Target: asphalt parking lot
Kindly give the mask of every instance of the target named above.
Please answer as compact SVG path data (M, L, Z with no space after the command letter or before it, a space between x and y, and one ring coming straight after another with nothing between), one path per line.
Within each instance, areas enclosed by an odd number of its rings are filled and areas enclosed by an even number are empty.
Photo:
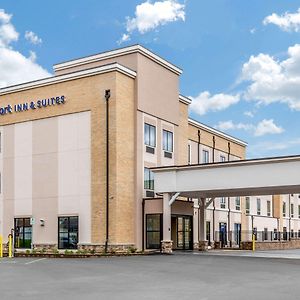
M204 300L219 299L299 299L300 291L299 279L300 275L300 259L290 259L212 255L195 255L191 253L178 254L165 256L157 255L145 256L74 259L28 258L0 259L0 299L101 299L200 299Z

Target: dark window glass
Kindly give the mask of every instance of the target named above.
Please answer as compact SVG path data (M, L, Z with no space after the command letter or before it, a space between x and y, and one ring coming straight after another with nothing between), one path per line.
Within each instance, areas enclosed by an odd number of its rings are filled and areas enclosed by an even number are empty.
M15 239L15 248L24 248L29 249L31 248L32 238L32 227L30 224L30 218L16 218L15 221L15 227L14 231Z
M261 213L261 202L260 198L257 198L257 215L260 215Z
M246 197L246 214L249 214L250 212L250 197Z
M146 168L144 168L144 189L153 190L154 190L154 174L150 169Z
M78 218L77 216L74 216L70 217L59 217L58 220L59 227L58 238L58 248L61 249L75 249L77 248L78 240Z
M269 201L267 201L267 216L270 216L271 214L271 202Z
M146 215L146 248L149 249L159 249L160 247L160 243L162 239L162 230L161 226L162 222L161 223L162 215L160 214L150 214Z
M163 130L163 150L170 152L173 152L173 132L167 131L168 130Z
M204 150L202 151L203 155L202 162L205 163L209 163L209 152L206 150Z
M155 147L156 145L156 127L152 125L145 123L144 126L144 141L145 145L152 147Z

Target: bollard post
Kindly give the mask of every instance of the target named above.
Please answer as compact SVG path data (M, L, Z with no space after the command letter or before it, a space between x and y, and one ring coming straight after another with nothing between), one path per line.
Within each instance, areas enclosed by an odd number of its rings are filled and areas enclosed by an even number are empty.
M9 235L8 238L9 236L8 250L9 258L12 258L13 256L12 241L12 236L10 233Z
M254 253L255 249L255 234L252 234L252 250Z
M4 257L3 256L3 239L1 235L0 236L0 258Z

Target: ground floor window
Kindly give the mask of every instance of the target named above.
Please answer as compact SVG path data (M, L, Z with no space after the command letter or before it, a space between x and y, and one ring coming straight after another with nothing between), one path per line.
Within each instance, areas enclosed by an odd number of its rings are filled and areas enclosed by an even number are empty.
M160 247L160 243L162 239L162 215L160 214L147 214L146 217L146 248L149 249L159 249Z
M75 249L77 248L78 240L78 217L76 216L73 216L69 217L59 217L58 220L58 248L61 249Z
M15 228L14 232L15 234L15 248L31 248L32 238L32 227L30 223L30 218L15 218L14 226Z

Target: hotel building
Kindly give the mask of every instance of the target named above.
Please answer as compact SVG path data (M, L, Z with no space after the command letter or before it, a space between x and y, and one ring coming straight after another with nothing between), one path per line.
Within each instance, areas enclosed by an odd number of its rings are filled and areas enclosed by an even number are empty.
M183 70L138 44L124 48L77 59L54 65L54 77L47 78L0 89L0 232L6 244L9 233L15 236L15 247L22 249L30 248L87 249L100 252L105 250L126 251L131 248L144 249L159 249L162 236L162 212L163 208L161 195L154 194L154 180L151 167L207 163L246 159L246 143L189 118L188 112L191 100L179 94L179 77ZM214 246L214 242L236 247L243 238L243 231L294 231L300 230L300 199L297 195L214 199L206 211L206 240L209 245ZM198 249L200 243L197 224L198 212L197 201L179 197L172 206L172 224L171 233L174 249Z

